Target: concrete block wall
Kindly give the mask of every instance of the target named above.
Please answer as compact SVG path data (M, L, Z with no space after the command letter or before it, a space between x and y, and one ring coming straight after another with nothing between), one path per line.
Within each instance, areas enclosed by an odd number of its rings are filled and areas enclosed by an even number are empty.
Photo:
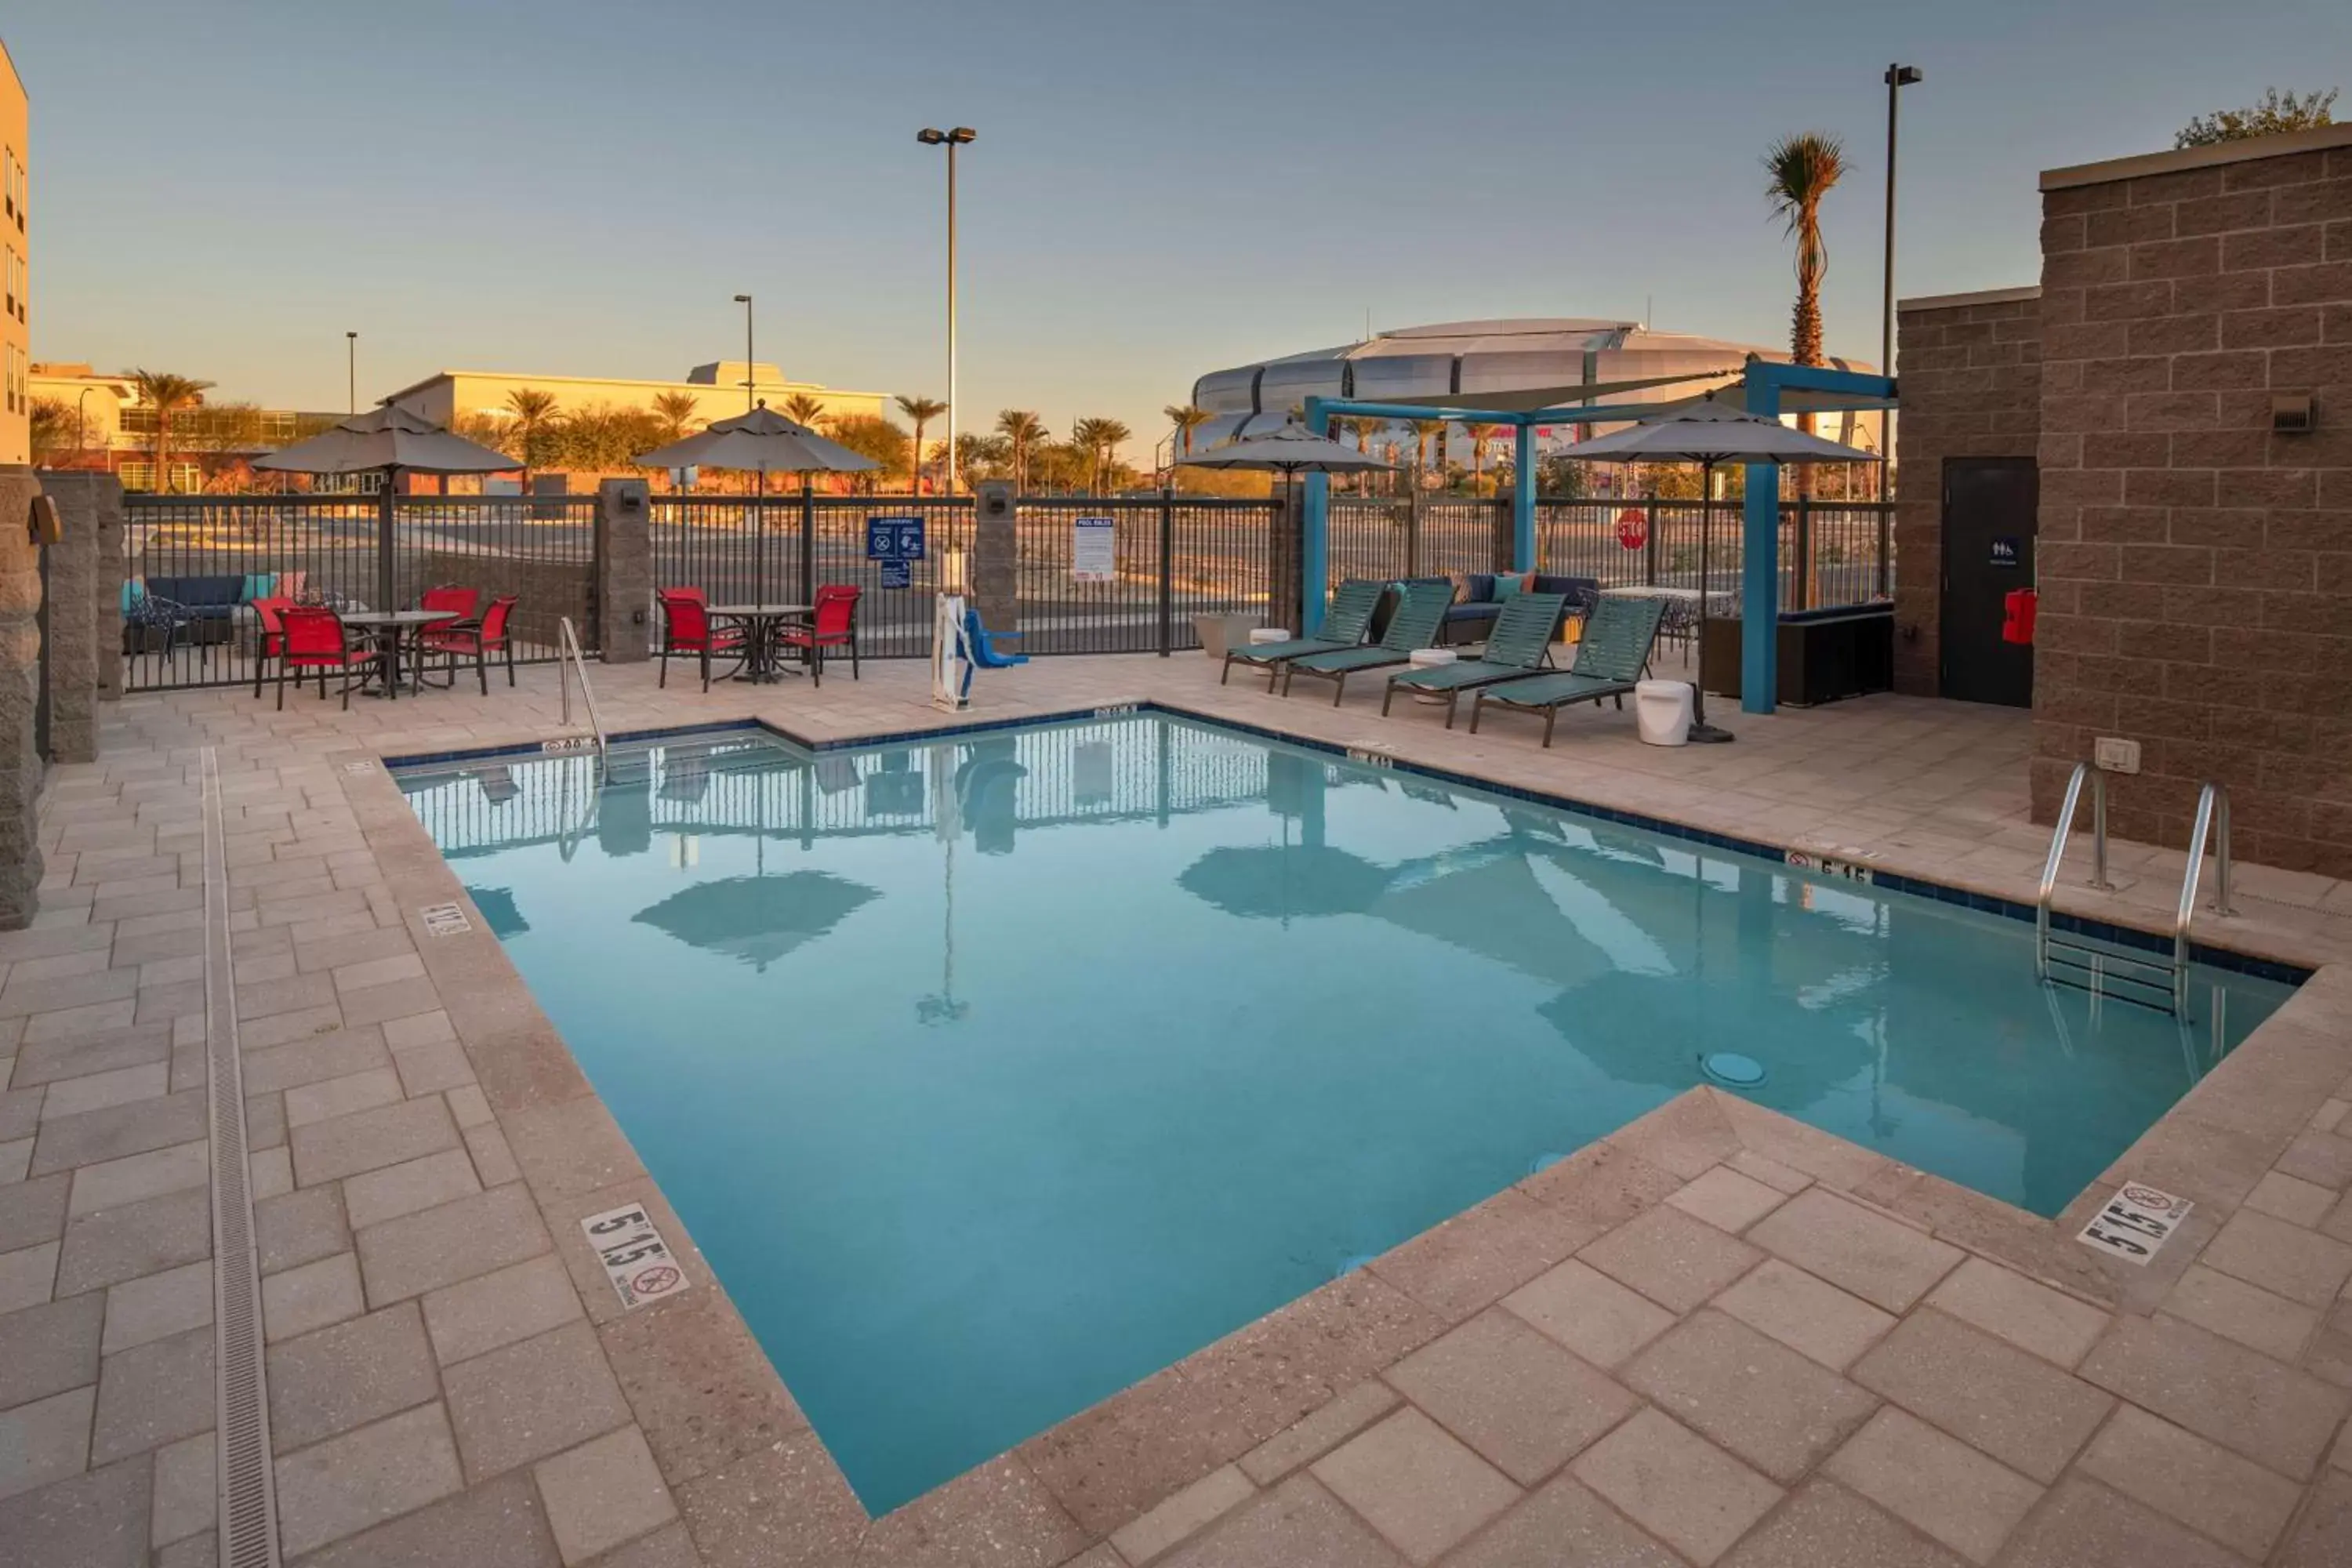
M1903 300L1898 304L1898 357L1902 399L1898 426L1895 684L1897 690L1924 697L1939 694L1942 468L1950 457L2032 458L2040 434L2041 350L2040 289L2030 287Z
M2034 802L2038 818L2053 814L2067 770L2104 733L2142 742L2144 774L2116 781L2115 830L2126 837L2184 844L2200 780L2219 779L2232 794L2238 854L2272 866L2352 877L2352 125L2047 174L2043 177L2042 373ZM2319 427L2301 436L2271 431L2274 394L2313 395Z
M35 911L44 861L37 844L36 815L47 765L35 748L39 673L41 584L38 550L28 539L27 525L32 503L41 487L31 468L21 465L0 465L0 931L27 926Z

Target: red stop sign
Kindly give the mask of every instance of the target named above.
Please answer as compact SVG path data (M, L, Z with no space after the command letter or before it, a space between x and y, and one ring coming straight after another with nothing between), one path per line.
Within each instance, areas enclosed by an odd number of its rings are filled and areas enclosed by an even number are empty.
M1622 547L1629 551L1642 549L1647 542L1649 521L1645 509L1629 508L1620 511L1615 521L1616 536Z

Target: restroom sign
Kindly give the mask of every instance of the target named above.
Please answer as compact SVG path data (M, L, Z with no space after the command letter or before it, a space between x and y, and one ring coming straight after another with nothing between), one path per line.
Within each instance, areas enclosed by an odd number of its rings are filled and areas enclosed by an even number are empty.
M1990 542L1990 563L1996 568L2014 569L2020 564L2020 540L2014 536L1996 536Z

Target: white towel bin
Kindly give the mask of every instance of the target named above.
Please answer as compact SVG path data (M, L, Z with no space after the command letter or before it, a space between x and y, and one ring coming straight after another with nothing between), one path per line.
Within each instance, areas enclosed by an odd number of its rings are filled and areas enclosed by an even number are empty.
M1657 679L1638 681L1634 693L1639 735L1643 743L1663 746L1685 745L1693 719L1694 691L1689 683Z

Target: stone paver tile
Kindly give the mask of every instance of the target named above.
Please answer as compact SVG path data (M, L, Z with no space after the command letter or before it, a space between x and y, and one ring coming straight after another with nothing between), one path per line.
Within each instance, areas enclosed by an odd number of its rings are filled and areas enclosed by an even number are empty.
M632 1421L629 1407L612 1374L593 1329L581 1321L450 1366L444 1375L451 1420L469 1480L476 1481L542 1458Z
M378 1027L372 1026L304 1037L274 1047L244 1050L241 1060L245 1089L249 1095L285 1090L386 1067L391 1059Z
M2299 1179L2339 1190L2352 1185L2352 1139L2309 1131L2294 1139L2275 1162L2275 1168Z
M1970 1258L1944 1279L1927 1298L1927 1304L2069 1369L2080 1362L2109 1321L2106 1312L1980 1258Z
M2265 1174L2243 1201L2244 1206L2301 1226L2315 1227L2336 1201L2338 1194L2333 1190L2274 1170Z
M383 1027L386 1043L397 1051L447 1042L457 1039L456 1032L446 1012L433 1011L411 1016L387 1022Z
M2352 1275L2352 1247L2269 1215L2243 1208L2235 1213L2199 1254L2199 1263L2315 1308L2325 1308Z
M144 1568L148 1564L151 1464L145 1455L0 1500L0 1563L14 1568Z
M2265 1556L2301 1500L2294 1484L2191 1433L2130 1405L2124 1405L2087 1448L2078 1468L2122 1493L2258 1561Z
M2159 1311L2188 1321L2282 1361L2294 1363L2322 1320L2320 1311L2226 1275L2192 1263L2160 1305Z
M80 1473L86 1468L96 1387L87 1384L0 1412L0 1499L6 1499ZM0 1559L5 1559L5 1546L0 1543Z
M1669 1205L1732 1234L1738 1234L1780 1205L1787 1195L1771 1186L1738 1173L1727 1165L1718 1165L1704 1173L1664 1200Z
M201 1140L79 1167L72 1173L73 1191L68 1205L68 1215L77 1216L116 1208L153 1196L206 1184L210 1178L208 1143Z
M43 1121L30 1167L32 1174L42 1174L201 1140L206 1135L203 1093L200 1089Z
M530 1194L519 1184L512 1184L372 1226L357 1237L362 1273L372 1305L417 1295L550 1251L552 1244ZM467 1245L461 1248L448 1245L450 1237L465 1237Z
M2121 1318L2081 1365L2082 1377L2252 1459L2298 1479L2308 1479L2352 1400L2346 1393L2196 1326L2167 1319L2144 1320Z
M385 1066L286 1089L285 1100L289 1127L294 1129L395 1103L405 1098L399 1076L393 1067Z
M1682 1568L1682 1559L1633 1526L1572 1477L1563 1473L1535 1491L1447 1558L1446 1568Z
M0 1315L26 1307L50 1300L60 1246L58 1242L48 1242L0 1254Z
M1843 1371L1893 1328L1896 1318L1775 1258L1766 1261L1716 1299L1713 1306L1832 1369Z
M22 1037L23 1054L29 1055L35 1046L70 1042L127 1029L138 1022L136 999L127 998L35 1015L26 1019Z
M393 1051L393 1057L404 1089L410 1097L473 1086L476 1079L463 1047L452 1040Z
M1745 1537L1720 1568L1964 1568L1967 1560L1913 1531L1869 1501L1831 1480L1816 1478L1795 1493L1782 1509Z
M519 1472L464 1491L341 1541L304 1560L300 1568L434 1568L450 1559L454 1549L463 1551L462 1568L555 1568L561 1560L535 1487L528 1474Z
M1612 1369L1675 1323L1675 1315L1578 1259L1570 1259L1537 1278L1504 1299L1505 1307L1588 1362Z
M425 972L422 961L413 952L390 955L348 963L331 971L334 986L338 992L355 991L396 981L422 977Z
M32 1307L0 1317L0 1409L5 1409L97 1381L104 1306L102 1298L88 1294Z
M257 1203L291 1192L294 1187L289 1151L282 1145L275 1148L252 1151L248 1156L250 1198Z
M1725 1163L1732 1169L1787 1195L1791 1195L1812 1184L1813 1178L1806 1173L1748 1150L1741 1149Z
M462 1131L468 1131L493 1122L494 1116L479 1086L470 1084L447 1090L446 1097L454 1119Z
M2336 1568L2352 1560L2352 1475L2332 1470L2313 1488L2308 1504L2274 1561L2279 1568Z
M1218 1468L1112 1533L1111 1543L1124 1563L1143 1565L1258 1494L1256 1489L1236 1465Z
M1581 1250L1580 1259L1678 1313L1688 1312L1744 1273L1763 1256L1746 1243L1675 1209L1659 1206L1637 1216Z
M1539 1202L1513 1188L1381 1255L1370 1266L1380 1276L1453 1322L1483 1310L1506 1292L1602 1233L1600 1226Z
M538 1334L583 1315L569 1274L552 1255L534 1258L434 1291L422 1298L425 1319L438 1361L445 1366Z
M1683 1184L1681 1178L1607 1141L1587 1146L1518 1183L1518 1191L1594 1224L1614 1227L1655 1205Z
M1160 1562L1154 1568L1395 1568L1407 1562L1310 1476L1301 1473L1220 1521L1217 1524ZM1090 1558L1082 1558L1072 1568L1099 1568Z
M1634 1522L1704 1568L1714 1563L1784 1495L1779 1487L1658 1411L1645 1408L1580 1456L1570 1468L1577 1479L1609 1500Z
M156 1449L153 1461L151 1542L159 1548L215 1526L218 1486L215 1432L208 1430Z
M64 1233L71 1176L60 1173L51 1176L0 1184L0 1251L12 1251L60 1238Z
M596 1558L591 1568L701 1568L702 1561L693 1543L690 1532L682 1521L673 1522ZM1107 1542L1097 1547L1094 1552L1071 1560L1066 1568L1126 1568Z
M413 1302L403 1302L376 1312L270 1345L266 1355L273 1442L280 1452L302 1447L437 1397L440 1388L418 1310Z
M289 1126L298 1185L308 1186L402 1163L460 1145L461 1140L443 1101L437 1096L395 1103L302 1126Z
M207 1259L115 1284L108 1290L102 1352L108 1355L213 1322L214 1286L212 1263Z
M1891 1312L1905 1312L1966 1256L1957 1248L1815 1186L1796 1195L1746 1233L1748 1239L1775 1255Z
M1643 1351L1622 1373L1627 1384L1666 1411L1782 1484L1793 1484L1869 1416L1876 1403L1868 1393L1778 1342L1720 1312L1703 1310Z
M1611 1134L1611 1142L1658 1167L1690 1180L1738 1152L1742 1143L1711 1095L1679 1096Z
M352 1025L390 1022L410 1016L440 1008L443 1002L433 984L424 979L408 979L339 993L338 1004L344 1020Z
M667 1477L676 1485L731 1463L741 1455L807 1428L809 1424L722 1291L694 1291L651 1310L628 1312L597 1330L611 1370ZM499 1338L519 1338L513 1323L541 1317L579 1316L576 1297L567 1304L554 1295L554 1281L527 1272L513 1281L513 1319L499 1327ZM559 1279L564 1271L550 1258L518 1266L519 1272L552 1268Z
M1396 1406L1401 1397L1384 1383L1373 1378L1358 1384L1241 1458L1238 1466L1250 1479L1261 1487L1269 1486L1337 1446Z
M805 1432L751 1453L729 1467L677 1487L677 1500L707 1568L824 1568L849 1562L868 1526L868 1517L813 1433Z
M169 1063L158 1062L55 1080L48 1085L40 1109L44 1121L164 1096L169 1090Z
M464 1481L443 1408L436 1403L425 1405L276 1459L281 1542L290 1558L460 1490Z
M196 1187L95 1213L70 1221L64 1240L56 1288L58 1296L71 1295L184 1264L210 1254L210 1194L205 1187Z
M289 1340L361 1315L365 1307L355 1253L342 1252L267 1277L261 1284L266 1337L270 1343Z
M100 1465L212 1428L216 1419L214 1332L208 1326L106 1357L101 1373L91 1444L93 1464Z
M551 1530L565 1564L581 1563L602 1551L646 1533L677 1516L676 1506L640 1431L628 1426L540 1463L534 1472Z
M2042 1494L2043 1488L1893 1405L1884 1407L1826 1462L1823 1471L1972 1561L1987 1563Z
M2040 1482L2053 1481L2111 1409L2112 1399L2046 1362L1933 1310L1923 1309L1908 1317L1851 1369L1854 1380Z
M498 1186L521 1180L522 1171L513 1156L503 1134L495 1124L482 1123L463 1129L463 1135L479 1178L486 1186Z
M2352 1296L2336 1304L2312 1338L2303 1363L2305 1370L2340 1387L2352 1388Z
M256 1229L260 1270L265 1275L351 1249L352 1243L339 1187L328 1186L299 1190L255 1204Z
M2245 1568L2243 1560L2157 1513L2093 1480L2072 1476L2053 1489L2011 1540L2000 1568Z
M599 1099L591 1094L558 1104L505 1113L499 1124L513 1156L538 1193L551 1202L596 1190L645 1174L642 1163Z
M1419 1411L1406 1407L1355 1437L1310 1466L1311 1475L1370 1522L1381 1536L1414 1564L1428 1563L1518 1499L1518 1489Z
M16 1091L0 1099L0 1130L16 1136L32 1131L42 1098L28 1092L34 1087L57 1079L167 1060L172 1048L171 1026L152 1025L133 1026L99 1036L63 1039L25 1047L16 1058L10 1080Z
M21 1183L27 1173L35 1141L30 1137L0 1142L0 1184Z
M1638 1403L1630 1393L1505 1310L1493 1309L1465 1323L1389 1369L1385 1378L1406 1396L1519 1484L1529 1485L1550 1473L1631 1413Z
M349 1223L356 1230L474 1194L481 1190L470 1156L460 1147L350 1177L342 1184Z

